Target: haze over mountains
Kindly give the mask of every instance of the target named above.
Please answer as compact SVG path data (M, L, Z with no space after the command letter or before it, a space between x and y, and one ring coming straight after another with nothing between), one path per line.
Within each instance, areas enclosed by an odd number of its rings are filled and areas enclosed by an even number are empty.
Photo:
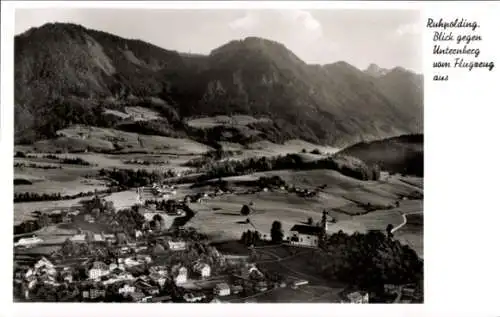
M54 23L31 29L15 38L15 141L25 143L57 137L57 131L74 124L83 124L117 129L145 131L150 134L203 138L215 141L236 140L255 141L267 139L276 142L297 138L316 143L343 146L361 141L422 132L423 110L423 77L399 67L385 71L372 64L365 72L342 61L326 65L308 65L280 43L255 37L232 41L213 50L208 56L182 53L165 49L137 40L130 40L71 24ZM221 128L206 132L196 131L185 122L187 118L217 115L247 115L271 119L252 122L242 127ZM142 125L106 115L106 110L117 110L126 105L138 105L158 111L162 116Z

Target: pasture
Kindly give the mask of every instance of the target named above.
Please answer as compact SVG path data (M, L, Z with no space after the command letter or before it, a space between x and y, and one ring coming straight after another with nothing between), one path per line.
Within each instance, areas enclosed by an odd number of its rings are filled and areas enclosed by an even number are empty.
M103 128L80 125L74 125L58 131L59 137L55 139L39 141L30 147L33 151L37 152L74 151L84 151L90 148L95 150L104 151L118 151L122 153L141 152L158 152L178 155L195 154L201 154L207 152L210 148L207 146L189 139L167 137L152 135L145 135L108 128Z
M207 234L215 241L239 239L243 231L250 230L259 230L262 234L269 235L271 225L274 220L281 221L286 236L291 227L296 224L305 223L310 216L316 222L320 220L322 210L332 208L329 212L329 220L334 217L337 222L328 224L328 232L332 233L341 230L347 233L362 232L369 230L385 230L388 224L399 225L403 220L401 213L420 211L422 207L421 201L409 200L400 202L400 206L386 210L376 210L366 214L357 216L334 210L341 207L345 209L358 208L352 201L353 197L361 203L375 202L384 205L394 203L400 194L415 191L414 187L397 181L383 182L362 182L342 175L334 171L317 170L315 171L283 171L259 173L249 176L227 178L231 182L263 176L278 175L294 186L313 187L313 185L328 184L326 189L313 198L303 198L291 193L283 191L258 192L253 194L230 194L209 199L203 204L191 204L191 208L198 212L187 225ZM244 217L240 212L242 205L253 203L254 213ZM245 222L248 217L252 223Z

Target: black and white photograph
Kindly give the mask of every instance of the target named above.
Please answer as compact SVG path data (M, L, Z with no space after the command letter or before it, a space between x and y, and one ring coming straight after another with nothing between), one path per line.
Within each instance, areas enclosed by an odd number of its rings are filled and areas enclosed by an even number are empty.
M366 304L424 303L424 171L424 80L422 42L424 18L418 9L182 9L53 7L55 8L16 8L14 20L13 178L13 302L138 303L327 303Z

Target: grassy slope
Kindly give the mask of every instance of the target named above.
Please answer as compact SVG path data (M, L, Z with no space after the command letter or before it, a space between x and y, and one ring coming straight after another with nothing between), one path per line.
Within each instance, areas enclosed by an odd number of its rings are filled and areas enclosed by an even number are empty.
M299 171L286 171L258 173L253 177L276 175L280 176L289 183L298 186L311 188L325 183L330 186L316 198L304 199L292 194L280 192L263 192L245 195L230 195L210 200L203 204L192 204L192 208L198 211L197 215L190 221L189 225L209 234L213 240L239 239L243 230L252 229L252 225L242 223L247 217L239 214L242 205L253 201L256 212L249 216L253 223L263 234L268 234L272 221L277 219L282 222L285 233L295 224L306 221L308 217L313 217L314 221L319 221L323 208L336 207L354 208L351 201L344 197L348 196L362 202L386 204L394 202L402 194L407 194L420 189L404 183L392 175L387 181L363 182L347 177L337 172L328 170ZM335 232L341 230L350 233L357 231L363 232L370 229L385 230L387 224L391 223L395 226L402 222L401 212L417 211L422 209L422 201L403 201L398 209L376 211L362 216L350 216L333 211L329 214L337 219L337 223L329 225L329 232ZM227 178L231 183L245 178L250 180L251 176Z
M423 176L423 135L405 135L397 137L381 140L365 143L359 143L344 149L339 153L356 157L368 163L378 163L382 170L388 171L394 173L399 173L419 176Z

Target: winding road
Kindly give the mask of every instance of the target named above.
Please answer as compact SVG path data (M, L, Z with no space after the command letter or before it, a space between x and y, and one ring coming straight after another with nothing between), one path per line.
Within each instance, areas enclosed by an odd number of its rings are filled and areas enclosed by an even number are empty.
M405 216L412 214L421 214L424 212L422 211L419 211L415 212L403 213L401 214L403 218L403 222L396 227L392 229L391 233L393 233L393 234L398 230L405 226L407 222L407 217Z

